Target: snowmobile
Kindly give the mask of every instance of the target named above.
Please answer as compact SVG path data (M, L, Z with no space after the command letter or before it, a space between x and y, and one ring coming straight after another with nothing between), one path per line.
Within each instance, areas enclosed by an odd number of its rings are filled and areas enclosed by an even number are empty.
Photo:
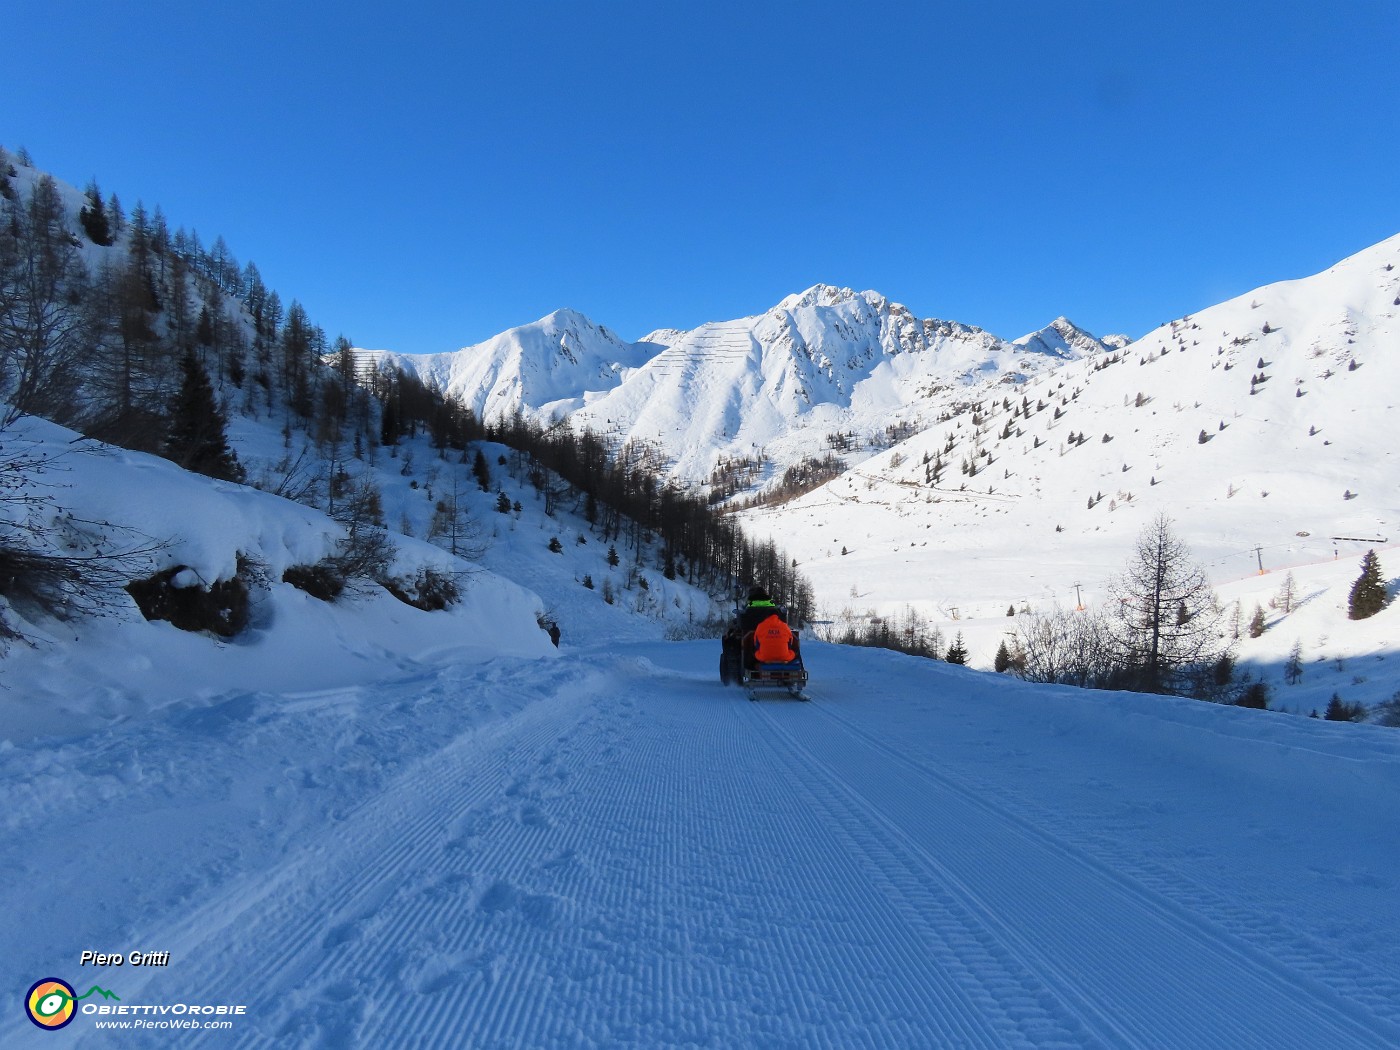
M721 683L725 685L737 684L744 689L750 700L759 700L761 692L785 692L790 696L805 701L810 699L805 690L808 676L801 654L798 632L790 629L789 660L760 660L757 655L761 647L755 636L767 618L775 616L786 626L786 611L770 602L737 608L723 635L719 669Z

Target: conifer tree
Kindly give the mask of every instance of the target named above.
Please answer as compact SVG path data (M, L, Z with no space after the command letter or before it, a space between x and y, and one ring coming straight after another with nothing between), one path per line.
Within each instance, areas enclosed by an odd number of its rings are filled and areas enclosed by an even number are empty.
M472 472L482 492L489 492L491 481L489 468L483 453L479 448L475 454L472 467Z
M108 198L106 208L109 224L114 234L120 234L125 226L125 217L123 209L117 194L113 192Z
M1236 706L1261 710L1267 710L1269 702L1269 692L1268 685L1263 682L1252 682L1247 684L1236 702Z
M1284 667L1284 675L1287 683L1297 685L1303 676L1302 653L1301 641L1295 641L1290 651Z
M1228 647L1221 638L1221 612L1203 569L1192 561L1188 548L1174 535L1168 516L1160 513L1140 535L1134 555L1123 575L1110 585L1119 607L1111 623L1123 685L1145 692L1169 692L1187 687L1197 670L1209 668Z
M79 221L91 241L99 246L110 246L113 242L110 225L100 191L94 181L86 190L87 202L79 211Z
M948 650L945 659L949 664L965 665L968 654L964 644L962 633L958 632Z
M1357 702L1347 702L1342 700L1337 692L1333 692L1323 716L1324 720L1360 722L1366 718L1366 709L1364 704Z
M1348 614L1350 619L1357 620L1364 619L1377 614L1387 603L1388 597L1379 562L1374 550L1369 550L1362 558L1361 574L1352 586L1349 597Z
M0 221L0 399L0 428L27 412L63 423L75 418L78 407L74 396L80 368L92 348L92 324L82 304L88 285L87 272L66 224L62 198L55 181L45 174L34 183L27 201L5 209L4 221Z
M994 659L994 668L997 673L1005 673L1010 668L1012 661L1011 655L1005 640L1002 640Z
M215 397L208 375L193 353L187 353L181 361L182 383L170 410L170 422L164 450L165 456L186 469L223 480L242 482L245 478L243 468L227 442L225 416Z

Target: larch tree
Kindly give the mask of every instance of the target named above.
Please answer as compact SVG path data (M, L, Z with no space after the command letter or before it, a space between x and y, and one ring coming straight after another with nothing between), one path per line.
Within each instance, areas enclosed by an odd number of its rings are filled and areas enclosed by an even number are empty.
M1123 686L1145 692L1164 693L1179 690L1201 666L1213 664L1228 648L1221 625L1222 613L1204 571L1194 562L1186 545L1175 535L1170 517L1160 513L1141 533L1125 571L1110 586L1117 605L1110 624Z

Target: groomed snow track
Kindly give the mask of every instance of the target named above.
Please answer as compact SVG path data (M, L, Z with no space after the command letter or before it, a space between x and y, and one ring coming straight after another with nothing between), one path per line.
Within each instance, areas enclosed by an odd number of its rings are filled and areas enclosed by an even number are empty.
M1400 1046L1395 974L1363 970L1303 919L1290 926L1286 899L1223 897L1183 855L1170 856L1057 809L1046 785L1085 775L1054 766L1054 731L998 740L997 711L977 717L949 692L972 676L937 670L942 703L914 703L929 665L821 646L815 703L752 704L713 681L711 642L569 656L548 666L505 664L461 670L382 701L405 721L419 709L493 692L506 715L466 725L388 777L383 788L347 804L268 866L173 907L159 930L115 920L175 961L126 1000L245 1002L249 1014L232 1033L179 1033L179 1045L430 1047L723 1047L1194 1048L1343 1050ZM330 790L343 789L330 754L305 759ZM171 1046L172 1033L123 1033L121 1046ZM83 1045L116 1045L82 1018L69 1029ZM887 695L863 698L859 682L883 670ZM291 716L331 722L345 713L310 705ZM390 732L397 722L366 712L364 733Z

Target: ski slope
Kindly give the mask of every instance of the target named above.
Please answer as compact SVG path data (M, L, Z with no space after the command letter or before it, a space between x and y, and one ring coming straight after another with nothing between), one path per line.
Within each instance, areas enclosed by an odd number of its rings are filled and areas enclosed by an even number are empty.
M227 693L122 721L86 736L0 746L1 901L8 916L0 941L13 1000L43 975L113 989L124 1003L218 1002L247 1006L231 1032L100 1031L88 1015L68 1027L76 1045L539 1047L1093 1047L1368 1048L1400 1046L1400 842L1400 733L1374 726L1326 723L1179 700L1041 687L884 652L808 644L814 702L750 702L715 681L716 643L642 641L565 649L558 660L501 659L409 667L383 685L295 694ZM80 951L169 951L168 968L78 968ZM0 1026L4 1046L52 1046L54 1038L11 1009Z

